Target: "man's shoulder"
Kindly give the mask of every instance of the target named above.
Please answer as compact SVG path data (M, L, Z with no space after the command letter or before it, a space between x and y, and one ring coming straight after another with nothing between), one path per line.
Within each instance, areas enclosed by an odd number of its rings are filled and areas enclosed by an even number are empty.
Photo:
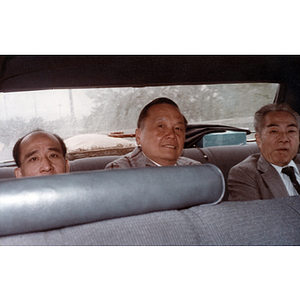
M144 159L141 149L138 147L137 147L131 152L130 152L111 162L104 168L106 169L125 168L139 167L137 166L140 164L140 159Z
M177 165L200 165L202 164L198 161L185 157L181 156L182 157L179 157L177 161Z
M260 153L256 153L249 156L245 159L232 167L231 170L244 169L257 169L257 164L260 159L261 159L261 155Z

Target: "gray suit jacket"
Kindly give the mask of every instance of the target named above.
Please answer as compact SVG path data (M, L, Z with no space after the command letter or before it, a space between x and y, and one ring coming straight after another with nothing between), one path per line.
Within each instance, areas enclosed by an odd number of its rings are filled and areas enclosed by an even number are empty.
M268 199L284 197L289 196L284 184L280 176L273 166L268 162L264 158L261 154L253 154L232 168L229 172L227 184L228 184L229 196L228 200L245 200ZM296 163L296 164L300 171L300 165Z
M152 167L158 167L153 162L144 155L140 146L137 146L133 151L108 164L105 168L106 169L128 168ZM196 161L186 157L179 157L176 163L178 166L193 165L199 165L202 164L198 161Z

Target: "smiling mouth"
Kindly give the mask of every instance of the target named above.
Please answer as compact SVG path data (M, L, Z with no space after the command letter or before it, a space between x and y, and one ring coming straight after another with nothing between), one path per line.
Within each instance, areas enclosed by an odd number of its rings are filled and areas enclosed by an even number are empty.
M172 149L176 149L176 147L172 145L164 145L163 147Z

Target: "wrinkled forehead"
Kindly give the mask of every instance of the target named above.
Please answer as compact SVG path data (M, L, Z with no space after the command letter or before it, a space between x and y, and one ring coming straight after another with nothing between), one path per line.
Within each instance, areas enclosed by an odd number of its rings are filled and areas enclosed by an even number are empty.
M287 126L294 126L298 128L298 124L297 120L294 115L289 112L285 111L272 111L274 112L270 112L265 115L263 125L264 128L272 126L278 126L282 125Z
M162 104L156 104L149 108L147 114L147 118L152 118L150 119L159 118L166 118L173 119L175 120L184 122L184 118L182 114L178 108L176 106L164 103Z
M33 132L35 133L31 133L25 137L22 141L20 145L21 152L26 148L30 147L31 148L35 148L35 146L42 145L48 146L55 147L59 149L62 151L60 143L57 138L53 135L49 133L43 132Z

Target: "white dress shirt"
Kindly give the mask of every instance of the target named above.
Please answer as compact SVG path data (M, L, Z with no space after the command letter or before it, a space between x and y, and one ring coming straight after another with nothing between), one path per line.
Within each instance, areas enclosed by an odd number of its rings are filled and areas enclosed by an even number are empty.
M299 184L300 182L300 176L299 171L294 161L292 160L289 164L283 167L278 166L273 164L271 164L277 171L282 179L284 184L290 196L297 195L299 195L298 194L291 181L288 175L285 174L281 172L284 167L286 167L290 166L294 168L294 173Z

